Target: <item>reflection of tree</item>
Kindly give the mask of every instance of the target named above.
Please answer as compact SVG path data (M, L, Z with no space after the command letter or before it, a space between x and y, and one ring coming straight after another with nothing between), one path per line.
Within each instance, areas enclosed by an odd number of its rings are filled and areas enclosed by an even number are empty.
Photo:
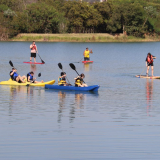
M149 112L149 110L152 106L153 92L153 78L151 81L147 79L146 82L146 93L147 107L147 115Z

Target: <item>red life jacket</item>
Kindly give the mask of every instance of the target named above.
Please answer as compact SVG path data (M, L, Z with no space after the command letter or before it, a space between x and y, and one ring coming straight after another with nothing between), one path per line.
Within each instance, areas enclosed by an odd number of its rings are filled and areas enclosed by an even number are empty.
M148 55L147 57L147 61L149 64L153 63L153 56L151 54L151 59Z
M36 50L36 45L34 45L31 50Z

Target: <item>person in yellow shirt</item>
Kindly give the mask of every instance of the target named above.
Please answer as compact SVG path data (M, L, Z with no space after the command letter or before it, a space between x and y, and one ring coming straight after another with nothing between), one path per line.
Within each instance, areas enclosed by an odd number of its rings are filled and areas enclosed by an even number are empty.
M93 53L91 48L91 50L87 49L89 48L87 47L83 54L84 56L84 61L90 61L90 55L88 54Z

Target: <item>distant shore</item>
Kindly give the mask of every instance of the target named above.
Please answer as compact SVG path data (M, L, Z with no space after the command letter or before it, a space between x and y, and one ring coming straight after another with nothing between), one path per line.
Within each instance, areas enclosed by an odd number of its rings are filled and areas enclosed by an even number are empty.
M110 34L101 33L97 33L73 34L37 34L29 33L25 33L23 34L19 34L15 37L11 39L8 40L11 41L32 41L49 42L151 42L160 41L160 37L158 36L147 36L144 38L139 38L132 36L124 36L123 34L115 35L114 36Z

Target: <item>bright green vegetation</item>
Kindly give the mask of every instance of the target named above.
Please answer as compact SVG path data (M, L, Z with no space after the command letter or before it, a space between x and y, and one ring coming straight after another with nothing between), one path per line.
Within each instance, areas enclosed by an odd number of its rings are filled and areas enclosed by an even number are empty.
M97 42L98 41L102 42L113 41L142 41L159 40L160 30L160 0L107 0L107 2L99 2L91 3L76 1L54 0L0 0L0 40L24 40L29 41L29 40L54 41L83 41L81 42L93 41ZM82 35L71 36L73 32L74 33L87 33L86 36ZM36 33L51 34L50 36L42 35L30 35L30 34ZM108 32L107 37L100 35L96 36L96 33L103 33L104 35ZM17 36L17 35L22 33L28 33L29 35L25 35ZM63 33L71 33L68 35ZM91 33L95 33L90 36ZM119 35L123 33L123 36ZM58 34L57 36L54 34Z

